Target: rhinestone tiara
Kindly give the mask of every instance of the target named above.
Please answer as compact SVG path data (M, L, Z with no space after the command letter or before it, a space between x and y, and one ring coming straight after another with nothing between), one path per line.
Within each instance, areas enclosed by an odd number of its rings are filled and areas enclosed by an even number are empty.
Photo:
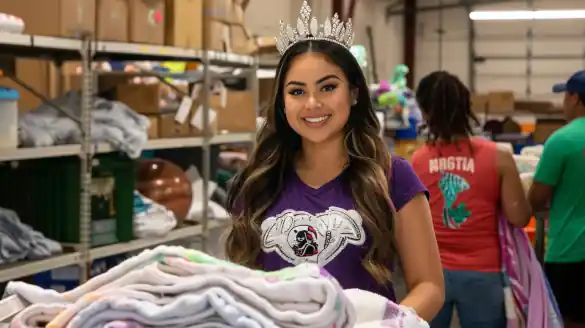
M336 43L348 49L352 46L354 38L353 28L351 18L345 23L341 22L337 13L330 19L328 16L323 24L320 24L315 16L311 16L312 10L307 1L304 1L300 10L300 14L297 20L295 29L289 24L285 24L281 19L280 24L280 33L276 38L276 45L278 52L282 55L291 47L298 42L309 40L323 40Z

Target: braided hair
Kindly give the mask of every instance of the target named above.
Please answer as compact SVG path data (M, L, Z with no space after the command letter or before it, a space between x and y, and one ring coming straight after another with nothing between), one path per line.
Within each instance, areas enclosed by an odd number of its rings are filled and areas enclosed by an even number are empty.
M445 71L436 71L424 77L420 82L416 90L416 99L426 119L426 126L429 131L428 141L434 143L438 140L447 143L454 142L457 137L464 137L473 135L473 130L472 123L480 125L479 121L475 115L471 110L471 94L467 87L461 82L459 78Z

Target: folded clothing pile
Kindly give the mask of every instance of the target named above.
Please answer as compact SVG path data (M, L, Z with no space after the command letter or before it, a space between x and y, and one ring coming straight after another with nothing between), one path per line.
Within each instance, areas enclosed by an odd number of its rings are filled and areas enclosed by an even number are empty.
M356 315L355 328L429 328L429 324L418 316L414 310L394 303L379 295L359 289L346 289L344 293L353 306Z
M127 260L107 272L68 292L60 293L21 282L10 282L6 288L6 295L17 295L32 304L13 318L10 327L19 328L45 327L50 328L144 328L149 327L180 328L226 327L259 328L296 328L300 327L317 328L372 328L377 327L424 328L429 327L413 313L389 301L381 296L360 290L343 290L335 279L316 265L306 264L273 272L257 271L214 258L201 252L174 246L159 246Z
M164 206L159 204L144 196L137 191L134 191L134 216L133 220L134 226L134 235L139 238L161 237L167 234L177 226L177 220L173 212L168 209Z
M61 327L77 328L120 327L121 321L128 327L256 327L260 328L293 327L355 327L355 312L337 281L324 271L313 265L303 265L270 273L252 270L211 257L201 252L180 247L160 246L155 249L146 251L121 263L107 272L68 292L61 293L20 282L10 282L6 288L6 295L17 295L32 304L12 319L11 327L25 328L40 327L56 328Z
M11 210L0 207L0 264L16 262L22 260L38 260L47 258L53 255L59 254L63 252L62 246L57 242L45 237L43 234L22 223L17 213Z
M78 144L81 140L82 134L78 123L74 120L79 120L81 116L81 96L79 92L71 91L51 101L64 112L57 111L53 106L43 104L31 111L26 112L19 119L19 137L20 145L24 147L42 147L65 144ZM148 141L148 131L150 124L148 118L139 114L121 102L107 100L100 98L95 98L92 103L91 127L91 138L94 143L106 142L115 149L122 151L131 158L138 158Z

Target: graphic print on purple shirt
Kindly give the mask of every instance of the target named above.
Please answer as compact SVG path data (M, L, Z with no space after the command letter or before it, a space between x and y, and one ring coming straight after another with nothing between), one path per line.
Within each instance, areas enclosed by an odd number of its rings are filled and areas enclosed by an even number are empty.
M382 286L365 270L361 263L369 245L369 237L362 224L362 218L355 209L349 188L343 182L343 174L317 189L311 187L303 183L296 173L292 173L287 180L284 190L277 201L271 208L262 224L262 248L263 252L258 260L266 271L272 271L307 262L319 264L335 277L345 289L356 288L373 292L395 301L394 291L391 285ZM427 191L407 161L397 156L393 156L390 184L390 195L397 212L416 195L422 192L428 195ZM370 196L365 192L364 197Z

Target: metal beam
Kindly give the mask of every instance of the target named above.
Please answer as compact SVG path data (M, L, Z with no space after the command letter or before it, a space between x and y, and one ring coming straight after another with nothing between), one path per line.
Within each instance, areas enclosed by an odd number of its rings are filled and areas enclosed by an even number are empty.
M430 6L424 6L414 9L414 11L418 12L439 11L437 10L452 9L459 8L471 5L486 5L493 4L514 2L516 0L478 0L476 1L461 1L457 3L450 4L446 4ZM386 9L385 15L387 21L391 16L404 15L407 10L403 8L404 9L388 9L393 5L389 5Z
M403 62L409 69L407 76L407 86L412 89L414 89L414 79L416 68L416 39L417 11L407 10L403 20L403 38L404 42L403 53ZM405 0L404 5L405 9L413 9L417 7L417 0Z
M390 4L386 5L385 9L385 13L386 23L388 23L389 18L393 15L390 13L400 10L399 8L403 8L404 6L404 0L391 0Z

